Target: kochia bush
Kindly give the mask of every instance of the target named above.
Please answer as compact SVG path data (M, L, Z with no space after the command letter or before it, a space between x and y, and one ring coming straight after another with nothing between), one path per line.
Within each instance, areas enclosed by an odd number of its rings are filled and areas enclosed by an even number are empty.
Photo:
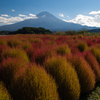
M72 63L73 66L77 72L79 79L79 80L81 87L81 93L86 93L94 89L95 85L95 75L93 71L89 65L84 59L85 58L80 57L82 56L76 55L73 57L74 56L67 57L68 61L71 63Z
M100 49L95 47L91 49L91 50L93 54L97 60L100 65Z
M57 55L58 54L63 55L68 54L72 53L71 52L69 47L67 46L69 45L58 45L56 48Z
M90 51L87 52L86 53L85 51L84 56L86 60L90 65L96 76L96 81L100 81L100 70L99 65L96 59Z
M81 52L82 52L87 49L87 44L84 42L82 42L78 44L77 47Z
M47 71L49 73L54 77L58 86L58 89L61 100L78 100L80 96L80 86L77 74L74 68L68 63L67 64L66 58L62 57L53 57L49 59L45 62L44 66L45 64L45 68Z
M4 80L4 82L8 88L9 84L10 86L11 81L18 70L24 66L28 64L22 59L20 58L6 58L8 59L4 59L1 64L0 67L0 78L3 82Z
M55 82L53 78L48 74L47 73L44 69L38 66L34 65L31 66L24 71L23 72L23 73L15 75L15 77L10 87L10 92L14 99L15 100L59 100L58 92L57 91L57 87Z
M2 58L6 59L5 58L7 59L8 57L13 58L20 58L24 60L25 62L29 62L29 60L27 54L25 53L26 52L20 49L11 48L13 49L9 48L6 48L8 49L3 50L2 54Z
M3 82L0 81L0 100L12 100L10 95L4 85Z

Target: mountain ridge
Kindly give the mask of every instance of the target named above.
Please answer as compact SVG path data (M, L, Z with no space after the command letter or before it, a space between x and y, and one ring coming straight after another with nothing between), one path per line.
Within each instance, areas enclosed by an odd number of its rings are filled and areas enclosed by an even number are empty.
M18 22L14 24L8 25L0 26L0 31L5 31L3 30L8 31L14 31L19 29L23 27L38 27L36 28L41 27L42 27L46 29L49 29L51 31L60 31L75 30L76 31L81 29L84 28L90 29L94 29L97 27L93 27L83 26L79 24L71 23L62 21L62 20L57 18L53 15L50 13L46 11L42 12L38 14L37 13L37 18L35 19L29 19L19 22Z

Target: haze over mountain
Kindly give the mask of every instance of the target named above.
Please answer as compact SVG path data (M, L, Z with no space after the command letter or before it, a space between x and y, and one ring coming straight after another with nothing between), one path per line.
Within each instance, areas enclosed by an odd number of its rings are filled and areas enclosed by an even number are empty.
M42 12L38 14L37 13L37 18L35 19L28 19L14 24L8 25L0 26L0 31L5 31L3 30L10 31L14 31L19 29L23 27L42 27L48 29L52 31L63 31L72 30L76 30L76 31L81 29L84 28L91 30L89 29L94 29L97 27L93 27L83 26L82 25L73 23L65 22L57 18L53 15L48 12L44 11L46 12Z

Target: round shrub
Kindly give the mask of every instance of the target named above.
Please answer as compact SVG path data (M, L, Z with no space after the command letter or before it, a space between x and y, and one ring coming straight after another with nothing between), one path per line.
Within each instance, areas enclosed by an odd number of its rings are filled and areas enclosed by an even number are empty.
M15 48L19 46L21 43L21 41L19 40L13 39L11 39L7 41L8 46L12 48L12 47L16 47Z
M72 53L71 52L69 47L67 46L69 45L60 45L58 46L57 46L56 50L57 54L63 55L68 54Z
M45 62L44 66L45 64L45 68L47 71L49 73L54 77L58 86L58 89L61 100L78 100L80 96L80 86L77 74L74 68L68 63L67 64L66 58L62 57L53 57L49 59Z
M78 34L78 38L83 38L83 35L81 33L79 36Z
M1 39L0 41L0 45L7 45L7 42L6 41Z
M3 50L2 55L3 58L8 58L6 57L15 58L20 58L24 60L25 62L29 62L28 56L27 55L23 50L19 49L11 48L13 49L10 48L6 48L8 49Z
M34 51L34 53L31 58L31 61L36 63L37 64L43 65L43 64L48 57L51 57L53 52L51 52L53 51L47 48L40 48L42 49L38 49Z
M91 50L93 54L97 60L100 65L100 49L95 47L91 49Z
M25 50L31 48L31 43L29 42L23 42L21 45L23 50Z
M22 59L20 58L6 58L8 59L4 59L1 64L0 67L0 79L3 80L7 87L10 85L11 81L16 73L18 69L19 69L24 66L28 64Z
M96 81L100 81L100 70L99 65L96 59L90 51L88 53L87 51L84 55L84 56L86 60L90 65L95 74L96 78Z
M27 54L29 59L31 60L32 57L34 52L34 48L32 47L26 50L26 52Z
M67 57L67 59L73 66L77 72L79 79L79 80L81 87L81 93L86 93L94 89L95 85L95 75L93 71L89 65L84 59L84 58L78 55L76 55L73 57L74 56Z
M53 78L48 74L47 73L44 69L38 66L34 65L30 66L32 67L26 68L25 72L24 70L22 75L22 73L18 75L19 74L17 74L12 82L11 86L10 87L10 92L12 96L14 99L15 100L59 100L58 92L57 91L57 87L55 82Z
M12 100L10 95L4 85L3 82L0 81L0 100Z
M87 44L84 42L82 42L78 44L77 47L81 52L82 52L87 49Z

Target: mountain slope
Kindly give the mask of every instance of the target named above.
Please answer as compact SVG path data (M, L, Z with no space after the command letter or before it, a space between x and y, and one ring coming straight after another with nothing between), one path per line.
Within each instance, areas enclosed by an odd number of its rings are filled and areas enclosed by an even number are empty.
M91 29L95 29L92 27L82 26L82 25L71 23L65 22L57 18L51 14L47 12L42 12L38 14L37 15L38 18L36 19L30 19L19 22L14 24L8 25L0 26L0 31L6 30L9 31L14 31L20 29L18 28L27 27L42 27L48 29L52 31L63 31L72 30L76 30L76 31L81 29L84 28Z

